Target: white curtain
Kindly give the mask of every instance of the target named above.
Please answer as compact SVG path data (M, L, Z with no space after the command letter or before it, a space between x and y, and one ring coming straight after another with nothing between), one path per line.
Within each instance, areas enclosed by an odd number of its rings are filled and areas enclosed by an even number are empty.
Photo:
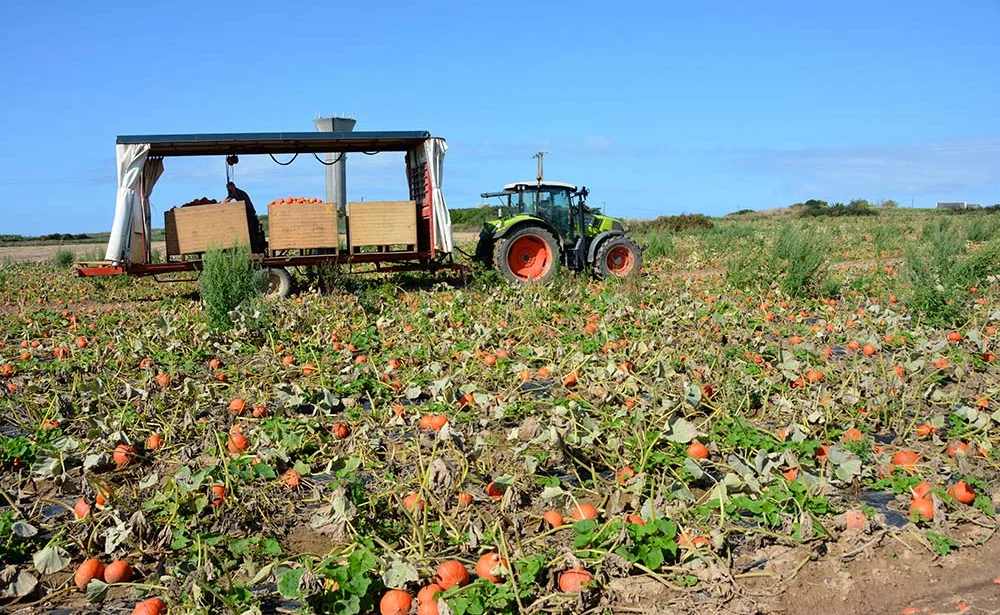
M150 144L118 144L116 150L118 173L118 188L115 215L105 259L117 265L129 261L133 222L136 218L140 220L142 214L136 191L150 147Z
M141 213L146 241L145 262L149 262L151 251L150 239L151 235L151 208L149 200L155 184L164 171L163 159L160 157L147 158L142 170L142 177L141 186L142 190Z
M443 161L447 146L444 139L435 137L425 141L425 155L428 166L432 191L432 202L433 212L435 249L442 252L449 253L453 252L453 240L450 214L441 189Z

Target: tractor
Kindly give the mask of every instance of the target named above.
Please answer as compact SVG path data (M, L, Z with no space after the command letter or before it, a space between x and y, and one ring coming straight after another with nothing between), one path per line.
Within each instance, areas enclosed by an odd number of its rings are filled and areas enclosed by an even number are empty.
M578 272L590 267L597 278L622 277L638 272L642 264L642 250L627 234L621 221L601 214L586 205L587 188L560 182L542 181L541 156L537 181L506 184L502 192L482 193L483 198L500 198L499 219L484 222L474 258L487 267L493 267L514 284L522 284L549 281L561 265Z

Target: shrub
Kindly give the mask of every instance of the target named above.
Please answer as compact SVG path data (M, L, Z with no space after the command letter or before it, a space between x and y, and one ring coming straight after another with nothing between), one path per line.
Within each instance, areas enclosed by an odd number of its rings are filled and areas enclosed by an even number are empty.
M981 242L988 241L997 236L1000 231L1000 216L986 214L988 215L978 215L970 220L966 230L966 240L973 242Z
M645 245L644 258L650 258L669 257L674 255L675 251L675 247L673 239L670 234L663 232L649 232L633 237L639 245Z
M736 251L732 257L727 260L726 267L726 278L729 284L743 290L749 290L755 287L769 284L772 278L770 269L766 265L761 251L747 245L744 249Z
M76 258L72 251L66 249L62 249L56 252L54 259L55 265L60 268L67 268L71 266Z
M796 228L789 224L785 224L780 229L771 247L772 268L780 279L782 289L791 296L803 296L823 278L823 267L829 247L828 242L812 228Z
M842 203L835 203L831 206L826 201L811 199L803 203L797 203L791 207L800 209L799 215L803 217L816 217L827 216L831 217L852 216L873 216L878 215L878 211L865 199L856 199L845 205Z
M230 312L244 301L260 294L260 288L256 275L258 270L252 260L249 248L242 246L224 250L212 249L205 253L201 278L201 292L209 323L214 328L222 330L229 329L232 324Z
M943 218L925 226L923 231L924 243L909 245L905 253L907 279L910 285L908 301L910 308L930 324L947 325L959 325L964 321L972 297L968 291L970 287L979 285L1000 266L1000 238L991 241L966 258L961 258L965 251L965 243L962 229L951 223L950 219Z
M715 226L710 218L701 214L683 214L675 216L660 216L652 220L635 220L628 225L631 231L638 232L654 232L667 231L675 233L688 230L711 229Z

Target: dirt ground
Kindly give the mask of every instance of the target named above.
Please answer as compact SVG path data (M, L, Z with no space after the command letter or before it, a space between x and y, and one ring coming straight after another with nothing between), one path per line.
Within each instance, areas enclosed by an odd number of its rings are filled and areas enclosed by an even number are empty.
M98 254L102 257L108 244L103 243L86 243L55 245L29 246L0 246L0 263L15 262L44 262L53 261L57 253L61 250L70 250L76 259L91 258ZM165 242L153 242L153 250L165 254Z

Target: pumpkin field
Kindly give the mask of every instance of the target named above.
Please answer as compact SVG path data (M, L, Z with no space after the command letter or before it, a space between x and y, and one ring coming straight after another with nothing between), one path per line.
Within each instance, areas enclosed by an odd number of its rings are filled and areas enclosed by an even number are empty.
M352 275L332 268L301 271L295 297L243 302L220 328L209 319L196 281L79 277L51 263L4 263L0 276L0 613L353 613L471 615L483 613L896 613L995 612L1000 609L996 506L1000 505L1000 335L1000 212L956 213L898 209L859 218L748 214L712 219L690 216L633 222L633 235L646 249L641 275L603 281L564 271L552 284L514 288L494 272L474 270L461 279L441 274ZM907 567L889 580L874 573L902 563ZM937 585L927 580L942 570L951 574Z

